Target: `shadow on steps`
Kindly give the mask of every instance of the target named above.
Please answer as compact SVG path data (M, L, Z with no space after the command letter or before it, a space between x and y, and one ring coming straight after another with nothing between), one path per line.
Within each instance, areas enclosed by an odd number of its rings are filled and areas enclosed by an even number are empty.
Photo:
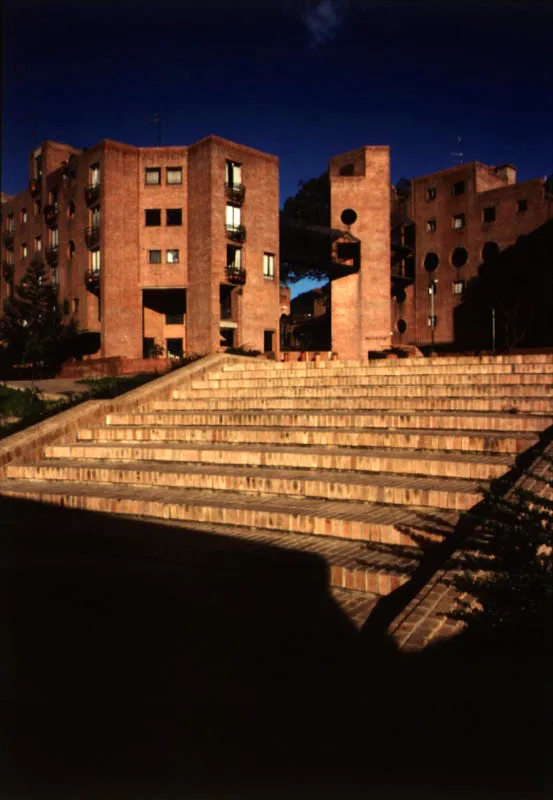
M546 779L544 752L549 753L543 698L528 679L527 652L517 662L500 657L482 644L465 644L464 638L411 657L387 647L362 650L357 632L329 594L326 564L318 557L181 528L0 498L0 535L3 595L4 688L3 733L6 797L151 798L180 797L397 797L407 792L431 797L542 797Z

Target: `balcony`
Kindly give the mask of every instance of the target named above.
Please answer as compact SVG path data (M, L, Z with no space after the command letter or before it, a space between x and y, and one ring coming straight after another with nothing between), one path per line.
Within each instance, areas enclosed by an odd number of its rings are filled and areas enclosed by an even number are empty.
M228 282L237 285L244 285L246 281L246 272L245 268L232 265L227 265L227 278Z
M32 197L36 197L40 195L41 191L41 178L37 177L30 180L29 185L29 191Z
M226 227L227 238L234 242L243 243L246 238L246 231L245 226L241 225L236 226L227 224Z
M69 179L73 179L76 177L77 167L76 158L72 154L67 162L63 162L62 169L62 173L65 178Z
M56 204L49 204L44 206L43 212L46 225L50 228L54 228L57 227L58 208Z
M45 256L47 263L51 266L56 266L58 262L59 249L57 245L48 245L45 250Z
M8 262L4 261L2 264L2 272L5 283L9 283L13 280L14 272L14 265Z
M7 249L12 250L14 246L14 230L3 231L2 237L4 245Z
M245 187L242 183L236 184L225 183L225 191L226 199L231 202L240 205L244 202L245 196Z
M100 194L100 183L90 184L86 186L84 191L85 195L85 201L88 206L93 206L99 202Z
M94 294L98 295L100 291L100 279L101 273L99 269L95 270L89 269L85 271L84 276L86 288Z
M87 248L91 250L99 247L100 243L100 227L97 225L85 228L85 243Z

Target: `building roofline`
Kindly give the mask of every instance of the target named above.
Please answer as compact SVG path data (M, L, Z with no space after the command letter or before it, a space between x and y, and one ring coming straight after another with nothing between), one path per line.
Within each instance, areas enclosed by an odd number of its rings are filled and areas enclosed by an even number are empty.
M189 146L190 149L199 146L208 142L215 142L231 146L238 149L277 163L279 162L278 156L273 155L249 146L238 143L210 133L209 135L201 139Z

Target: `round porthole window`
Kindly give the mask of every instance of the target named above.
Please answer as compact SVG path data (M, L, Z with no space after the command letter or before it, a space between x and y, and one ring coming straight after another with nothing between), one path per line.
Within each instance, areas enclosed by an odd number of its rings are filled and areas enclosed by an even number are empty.
M432 272L436 270L439 264L439 256L433 252L428 252L424 260L424 269L428 272Z
M349 226L355 223L357 219L357 213L352 208L347 208L342 211L341 216L341 220L344 225Z
M482 249L482 261L487 262L492 260L500 253L500 248L496 242L490 241L485 244Z
M457 268L461 268L467 263L468 259L468 251L463 247L458 247L453 250L451 258L451 263Z

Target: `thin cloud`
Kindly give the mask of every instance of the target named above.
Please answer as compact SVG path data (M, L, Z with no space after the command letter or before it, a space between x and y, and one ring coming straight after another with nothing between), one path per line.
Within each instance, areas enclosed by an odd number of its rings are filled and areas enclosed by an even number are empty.
M342 23L343 19L338 0L322 0L311 4L304 13L303 17L307 30L310 45L316 49L326 44L335 37Z

